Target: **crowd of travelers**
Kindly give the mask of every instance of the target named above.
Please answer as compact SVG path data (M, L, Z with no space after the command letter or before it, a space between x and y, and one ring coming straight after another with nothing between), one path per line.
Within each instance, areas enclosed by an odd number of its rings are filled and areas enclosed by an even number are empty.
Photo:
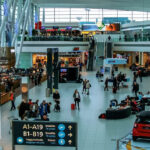
M52 103L50 102L46 102L46 100L43 100L41 104L39 104L39 100L36 100L34 103L31 98L30 100L29 98L28 102L25 100L24 99L18 107L19 113L19 117L22 119L20 120L24 120L28 118L39 118L40 116L41 120L45 120L46 117L48 122L47 118L48 119L47 115L50 113L51 113L51 109ZM60 112L60 95L58 91L56 90L53 94L54 106L53 110L56 112Z
M44 99L43 101L40 105L39 102L39 100L36 100L34 103L31 98L30 100L29 98L28 102L25 100L24 99L18 107L19 115L19 116L21 119L22 120L26 120L28 118L39 118L39 116L41 120L45 120L48 121L48 118L47 116L50 112L51 114L51 109L52 103L50 102L46 102ZM55 90L55 92L53 94L54 106L53 111L58 112L60 112L61 109L60 104L60 95L58 91L59 90ZM80 101L81 99L79 91L76 89L73 94L74 104L75 102L75 108L79 110L80 108ZM83 81L83 85L82 94L89 95L90 93L90 89L91 85L89 81L90 80L84 79ZM12 100L12 105L11 110L16 109L14 102L14 100Z
M124 74L121 72L117 75L115 77L114 73L114 69L113 71L112 69L111 78L110 80L108 77L105 79L105 83L103 84L105 84L104 88L104 92L106 89L108 92L109 88L108 90L108 85L109 81L112 81L113 83L113 88L112 89L113 93L114 93L118 92L116 91L120 89L120 84L123 84L121 85L125 87L126 86L122 83L125 82L126 82L126 74Z

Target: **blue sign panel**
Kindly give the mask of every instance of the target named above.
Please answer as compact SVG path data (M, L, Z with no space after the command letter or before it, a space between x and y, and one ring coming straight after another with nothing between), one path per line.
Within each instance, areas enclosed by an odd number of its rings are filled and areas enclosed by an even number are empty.
M95 24L86 24L82 25L82 30L85 31L94 31L99 30L98 26Z
M109 58L104 60L104 64L127 64L127 59L123 59L113 58Z
M102 20L103 23L106 24L120 23L122 24L127 23L131 22L130 21L128 17L104 17Z
M46 122L38 121L13 121L12 127L13 135L12 133L13 139L13 144L16 145L30 145L49 146L60 146L73 147L77 147L77 123L69 122L50 122L44 121Z

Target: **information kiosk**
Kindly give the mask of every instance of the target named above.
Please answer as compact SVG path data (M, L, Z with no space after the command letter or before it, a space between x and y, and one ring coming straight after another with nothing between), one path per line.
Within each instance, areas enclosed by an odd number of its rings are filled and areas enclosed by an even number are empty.
M104 64L103 62L104 66L104 73L106 73L110 75L111 75L112 70L114 65L127 64L127 59L117 58L106 58L108 59L104 59Z

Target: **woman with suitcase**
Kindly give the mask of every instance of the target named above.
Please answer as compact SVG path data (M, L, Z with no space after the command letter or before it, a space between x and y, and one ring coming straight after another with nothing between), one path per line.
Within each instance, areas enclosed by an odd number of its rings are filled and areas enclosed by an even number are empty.
M79 107L80 99L80 95L77 89L76 89L73 95L73 97L75 102L75 106L77 109L76 105L78 105L78 111L80 108Z

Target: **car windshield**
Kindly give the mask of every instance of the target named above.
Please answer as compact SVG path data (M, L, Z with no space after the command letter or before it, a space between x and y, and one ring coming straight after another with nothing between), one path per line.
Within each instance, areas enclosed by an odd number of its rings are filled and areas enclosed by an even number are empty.
M150 118L137 118L136 121L136 123L149 124L150 124Z

